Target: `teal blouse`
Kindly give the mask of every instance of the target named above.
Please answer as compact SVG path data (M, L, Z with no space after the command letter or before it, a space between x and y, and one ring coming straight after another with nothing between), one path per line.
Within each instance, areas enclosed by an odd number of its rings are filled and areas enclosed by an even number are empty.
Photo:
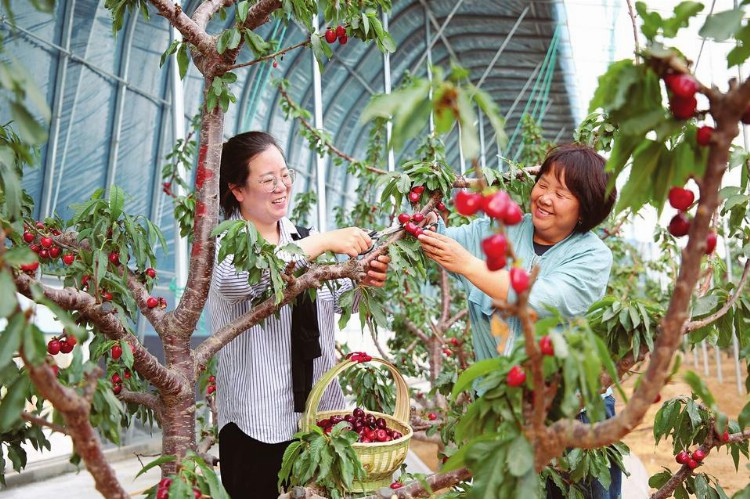
M602 298L605 292L612 264L612 254L608 247L592 232L572 234L549 249L541 256L536 255L533 245L533 225L531 215L527 213L520 224L507 228L507 236L524 268L529 272L534 265L540 265L540 272L530 294L529 305L542 317L551 315L547 307L556 308L563 316L572 317L583 315L594 302ZM480 360L498 356L497 348L499 339L491 334L490 322L493 312L492 299L461 275L453 274L461 283L467 293L469 314L476 359ZM489 217L477 219L468 224L456 227L446 227L441 221L437 231L454 239L475 256L485 259L480 242L494 232ZM516 338L521 333L519 321L515 316L507 320L510 332L503 354L507 355L512 351ZM508 302L513 303L518 298L511 287L508 294Z

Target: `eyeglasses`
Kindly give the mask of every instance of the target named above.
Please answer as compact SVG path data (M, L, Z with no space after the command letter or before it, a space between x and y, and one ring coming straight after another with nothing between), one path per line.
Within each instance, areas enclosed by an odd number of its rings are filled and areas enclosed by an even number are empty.
M273 192L277 187L280 180L284 186L288 187L292 185L296 177L296 171L291 169L285 172L281 177L271 176L267 176L257 181L258 183L264 191L269 193Z

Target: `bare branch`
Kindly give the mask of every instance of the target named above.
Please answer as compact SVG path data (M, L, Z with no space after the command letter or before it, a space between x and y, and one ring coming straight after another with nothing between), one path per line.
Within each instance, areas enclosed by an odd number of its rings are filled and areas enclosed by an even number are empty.
M453 188L467 188L478 189L486 187L486 183L483 177L481 179L477 178L472 178L458 177L453 184ZM534 176L539 172L540 166L537 165L517 170L515 173L516 178L521 179L525 179L529 177ZM503 174L506 178L509 174Z
M158 394L147 393L143 392L134 392L123 388L121 392L117 396L118 399L126 403L135 403L146 407L152 410L160 417L162 408L161 399Z
M418 326L408 319L405 319L404 323L409 331L415 335L425 343L426 345L430 343L430 339Z
M452 317L447 320L444 326L444 332L451 328L454 324L465 317L468 313L468 309L466 308L461 310Z
M683 333L689 333L704 327L714 322L726 314L732 307L742 293L744 287L747 281L748 276L750 273L750 258L745 263L742 275L732 295L722 307L722 308L707 317L686 323L683 329Z
M626 0L629 16L631 20L632 27L634 40L635 53L637 58L640 51L640 47L637 27L635 11L633 7L632 0Z
M56 432L67 435L69 434L68 430L64 427L60 425L55 424L51 422L45 418L34 415L24 410L21 415L24 420L36 425L45 427L49 428L54 432Z
M306 46L310 44L310 39L309 36L306 40L285 48L274 53L266 55L244 63L234 64L227 69L232 70L252 66L256 64L282 56L286 53L297 48Z
M169 0L149 0L156 8L161 16L167 19L181 34L184 40L194 46L202 54L206 56L215 52L215 45L213 37L207 34L205 30L210 16L206 16L196 15L195 21L183 12L180 4ZM195 12L198 14L202 6L205 10L207 1Z

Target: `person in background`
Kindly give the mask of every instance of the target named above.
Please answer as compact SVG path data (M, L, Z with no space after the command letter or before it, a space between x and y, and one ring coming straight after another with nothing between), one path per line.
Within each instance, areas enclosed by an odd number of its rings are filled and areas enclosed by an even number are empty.
M354 283L347 279L337 281L333 293L327 285L320 288L314 301L300 297L293 306L283 306L277 316L271 316L234 339L218 352L217 386L216 395L218 414L220 471L223 484L232 498L271 499L279 496L277 481L284 451L297 431L299 418L312 385L335 364L335 314L341 311L338 301L343 292L352 289ZM320 233L297 227L286 216L295 172L288 168L284 155L272 135L253 130L233 137L223 145L220 173L220 203L225 218L249 220L265 240L279 247L294 242L304 251L305 256L292 256L280 251L279 256L287 262L294 261L299 269L326 251L355 257L371 247L372 241L363 229L352 227ZM218 250L208 299L212 331L216 331L252 309L253 303L270 286L267 272L259 282L249 284L246 272L238 272L233 265L233 256L218 262ZM383 287L390 257L382 255L371 264L361 285ZM330 410L346 407L339 384L333 382L326 390L321 401L320 410ZM355 309L358 302L358 292L354 299Z
M616 197L616 190L607 190L609 176L605 171L605 159L589 147L572 144L556 147L548 153L537 175L530 197L530 210L518 225L506 227L506 235L524 269L530 271L535 264L541 268L529 296L529 304L541 318L550 314L546 307L552 307L567 317L583 316L591 305L604 296L612 264L612 252L592 230L607 218L613 207ZM494 299L514 303L517 296L510 284L509 271L505 268L495 271L488 270L480 242L494 233L490 218L482 217L462 226L446 228L441 222L436 232L427 230L418 238L426 255L457 277L467 294L474 349L478 360L509 354L522 330L516 316L508 319L508 334L504 337L494 337L490 329ZM610 469L612 480L608 491L598 482L590 483L588 497L599 499L620 497L621 471L614 463ZM605 397L607 417L614 417L614 399L609 390ZM561 497L553 484L548 490L548 497Z

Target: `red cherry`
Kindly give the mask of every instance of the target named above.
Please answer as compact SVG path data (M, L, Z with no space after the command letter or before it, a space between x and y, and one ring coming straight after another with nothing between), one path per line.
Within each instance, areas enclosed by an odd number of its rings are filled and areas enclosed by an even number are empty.
M122 385L121 384L117 384L113 386L113 391L115 395L117 395L121 393L122 389Z
M146 302L147 306L147 307L151 309L156 307L159 303L159 301L157 298L153 297L149 297Z
M54 338L48 342L47 346L47 350L50 355L56 355L60 352L61 348L60 341Z
M376 429L375 434L376 440L381 442L386 441L387 435L384 429Z
M416 223L421 223L425 218L425 217L421 212L417 212L412 216L412 220Z
M54 242L52 238L48 237L42 237L40 240L40 245L44 248L50 248L53 244Z
M690 458L690 456L687 451L683 450L682 449L675 457L675 461L680 464L686 464L687 462Z
M113 384L118 384L122 383L122 380L119 374L118 373L114 373L111 378Z
M171 182L164 182L162 185L162 189L164 193L165 194L170 196L172 195L171 186Z
M171 478L164 478L162 479L161 479L158 485L158 488L167 488L167 489L171 486L172 480Z
M346 36L346 30L343 26L340 25L336 27L335 33L337 38L339 38L343 36Z
M69 343L67 340L64 339L60 341L60 352L64 354L66 354L71 353L74 347L74 345Z
M412 187L411 191L420 194L424 193L425 187L424 185L418 185L413 187Z
M121 357L122 353L122 347L119 345L114 345L111 349L111 355L112 359L117 360Z
M470 216L478 212L482 205L482 195L478 193L463 190L459 190L456 194L454 201L458 213L465 216Z
M49 258L50 254L49 255L49 250L45 249L41 249L39 252L39 256L41 259L45 259L45 260Z
M452 356L453 352L449 349L447 348L443 348L445 349L442 349L444 355L449 357Z
M75 255L71 253L67 253L63 255L62 260L65 265L70 265L74 262L75 258Z
M712 136L715 128L708 126L701 126L697 131L696 136L696 140L699 145L704 146L709 146L711 141Z
M523 213L520 207L516 202L510 201L506 209L505 214L503 218L503 223L506 225L514 225L519 224L523 217Z
M194 499L201 499L202 495L201 491L199 489L195 488L193 489L194 495Z
M437 414L433 412L429 412L427 416L429 420L433 421L437 419Z
M506 380L509 386L513 387L517 387L521 385L525 382L526 378L526 374L524 370L518 365L514 365L509 371L506 377Z
M724 443L728 442L730 438L728 430L725 430L721 436L720 440Z
M105 301L111 301L113 298L113 294L107 291L103 291L102 294L102 300Z
M411 222L407 222L404 226L404 230L410 234L414 234L418 227L417 227L415 223L410 221Z
M507 262L504 255L499 257L488 257L486 261L487 268L492 271L496 271L505 268Z
M483 251L487 257L497 259L505 256L507 248L507 239L504 234L496 233L484 239L481 243Z
M57 377L59 376L59 368L56 364L52 364L51 367L56 378Z
M706 245L705 254L710 255L714 250L716 246L717 242L717 236L716 232L712 231L707 234L706 241Z
M59 257L61 253L61 248L57 246L53 246L49 251L50 256L53 260Z
M675 95L669 100L670 110L674 117L680 120L685 120L692 117L695 113L697 105L696 97L692 96L686 98L682 98Z
M38 254L41 250L42 249L40 245L38 244L30 244L29 247L29 249Z
M699 462L703 461L706 455L706 453L701 449L696 449L692 454L692 459L698 462Z
M668 227L668 231L675 237L681 237L685 235L689 232L690 225L690 221L686 215L682 212L678 212L671 220Z
M23 234L23 239L26 243L30 243L34 241L35 237L35 236L33 233L26 231Z
M689 458L685 464L691 469L695 469L696 468L699 466L699 463L695 460L691 458Z
M41 230L45 230L45 226L43 222L39 221L37 221L36 224L35 223L37 229Z
M67 333L63 330L64 335L65 333L66 340L69 344L74 345L78 344L77 343L77 339L74 336Z
M439 211L445 211L448 209L443 201L440 201L436 206Z
M542 355L550 356L554 356L554 347L550 336L546 335L539 339L539 344Z
M685 74L677 74L675 75L667 75L665 78L665 82L669 90L676 96L682 98L689 98L694 96L699 87L698 83L691 75Z
M215 392L216 388L216 386L214 385L208 385L206 389L206 394L209 395L210 395Z
M503 220L505 216L508 206L511 201L507 193L503 191L498 191L483 197L482 208L487 215L493 218Z
M513 267L510 271L510 281L511 285L516 293L518 294L522 293L528 289L529 285L529 276L527 272L523 269L519 267Z
M451 338L450 341L453 346L458 346L459 344L459 340L456 338Z
M119 257L119 253L117 252L113 252L109 253L108 258L110 262L116 265L120 263Z
M420 235L424 233L424 229L422 227L418 227L414 230L413 235L413 236L418 238Z
M325 33L325 40L330 44L334 43L336 41L337 37L336 33L333 29L329 28L328 28Z
M156 273L155 269L151 268L148 268L145 270L145 274L152 279L156 277Z
M395 490L400 488L403 487L403 484L399 482L394 482L390 484L390 488Z
M338 41L340 45L344 45L347 43L348 39L347 35L343 35L338 38Z
M674 208L681 211L685 211L693 204L695 197L693 192L687 189L679 187L672 187L669 192L668 197L670 205Z
M659 393L654 400L653 404L659 403L662 399L662 397L660 393Z
M39 261L34 261L34 262L27 264L21 264L20 269L24 272L30 272L28 273L34 272L38 269L39 265Z
M89 275L83 275L81 279L81 283L82 287L87 287L90 279L91 279L91 276Z
M212 376L209 376L208 380L210 383L214 383L216 379L215 376L211 375Z
M124 378L126 379L130 379L132 375L131 371L128 369L126 369L124 373Z
M409 214L405 213L402 213L398 215L398 220L402 225L405 224L411 220L411 216Z
M418 203L421 197L421 194L412 191L408 194L408 198L411 203L413 204Z
M278 63L275 59L272 64L273 69L278 67Z

